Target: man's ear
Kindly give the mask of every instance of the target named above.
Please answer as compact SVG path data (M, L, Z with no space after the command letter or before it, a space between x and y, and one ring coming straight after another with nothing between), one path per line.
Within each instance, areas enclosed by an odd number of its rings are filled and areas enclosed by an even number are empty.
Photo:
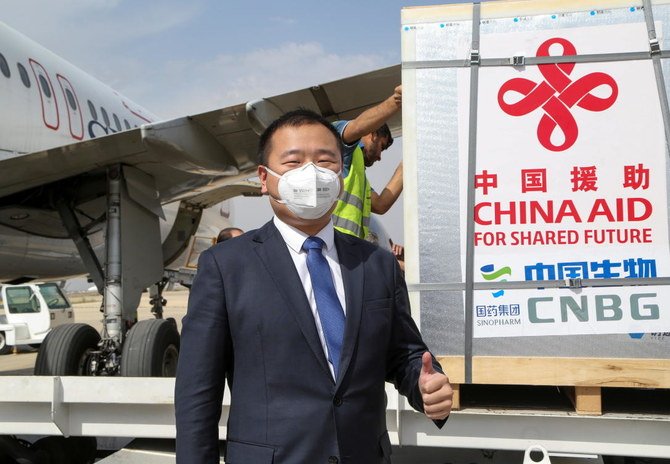
M264 165L259 165L257 169L259 179L261 183L261 194L266 195L264 194L268 194L267 185L266 185L268 173Z
M369 134L370 140L373 144L374 143L376 142L378 138L376 133L374 132L372 132Z

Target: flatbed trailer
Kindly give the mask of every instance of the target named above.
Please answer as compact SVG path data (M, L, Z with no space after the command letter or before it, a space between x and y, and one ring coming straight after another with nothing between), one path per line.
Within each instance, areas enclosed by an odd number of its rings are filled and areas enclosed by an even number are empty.
M443 449L444 460L449 458L451 449L495 450L523 452L533 447L541 446L552 454L594 459L598 456L628 456L642 458L670 458L670 416L635 413L608 413L598 416L584 416L571 411L529 409L525 410L485 407L465 407L452 413L445 427L441 431L422 414L415 412L391 385L387 385L387 425L392 444L410 449ZM121 437L170 440L175 438L174 401L174 378L67 377L9 376L2 379L3 394L0 398L0 435ZM225 436L230 396L226 390L219 430L220 436Z

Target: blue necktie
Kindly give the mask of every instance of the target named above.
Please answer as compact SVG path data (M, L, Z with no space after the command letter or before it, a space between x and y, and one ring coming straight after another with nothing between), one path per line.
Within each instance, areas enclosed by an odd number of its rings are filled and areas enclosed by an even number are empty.
M329 361L333 366L336 378L337 378L345 324L345 316L336 292L328 263L322 253L323 240L317 237L308 237L302 247L307 253L307 265L311 280L316 302L317 309L329 354Z

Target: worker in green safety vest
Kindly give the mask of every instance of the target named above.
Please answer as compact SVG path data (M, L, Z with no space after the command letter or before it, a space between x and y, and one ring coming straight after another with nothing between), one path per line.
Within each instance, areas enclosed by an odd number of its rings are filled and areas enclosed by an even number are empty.
M340 134L345 147L343 155L343 170L344 186L333 215L334 227L342 232L363 238L368 238L370 213L385 214L399 197L403 188L403 169L401 161L384 189L379 194L372 189L366 175L366 169L381 159L381 153L393 144L393 139L386 121L400 111L402 100L402 89L399 85L394 90L393 94L381 103L365 111L353 120L347 121L337 121L333 124Z

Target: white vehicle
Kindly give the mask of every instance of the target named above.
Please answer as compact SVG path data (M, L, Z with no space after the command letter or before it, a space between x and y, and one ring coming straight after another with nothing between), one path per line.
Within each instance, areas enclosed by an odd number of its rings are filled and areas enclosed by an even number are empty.
M0 313L0 354L5 354L11 351L11 347L19 345L30 345L37 348L42 342L51 329L60 325L74 322L73 307L56 282L36 284L6 285L2 287L1 293L0 306L2 313Z

